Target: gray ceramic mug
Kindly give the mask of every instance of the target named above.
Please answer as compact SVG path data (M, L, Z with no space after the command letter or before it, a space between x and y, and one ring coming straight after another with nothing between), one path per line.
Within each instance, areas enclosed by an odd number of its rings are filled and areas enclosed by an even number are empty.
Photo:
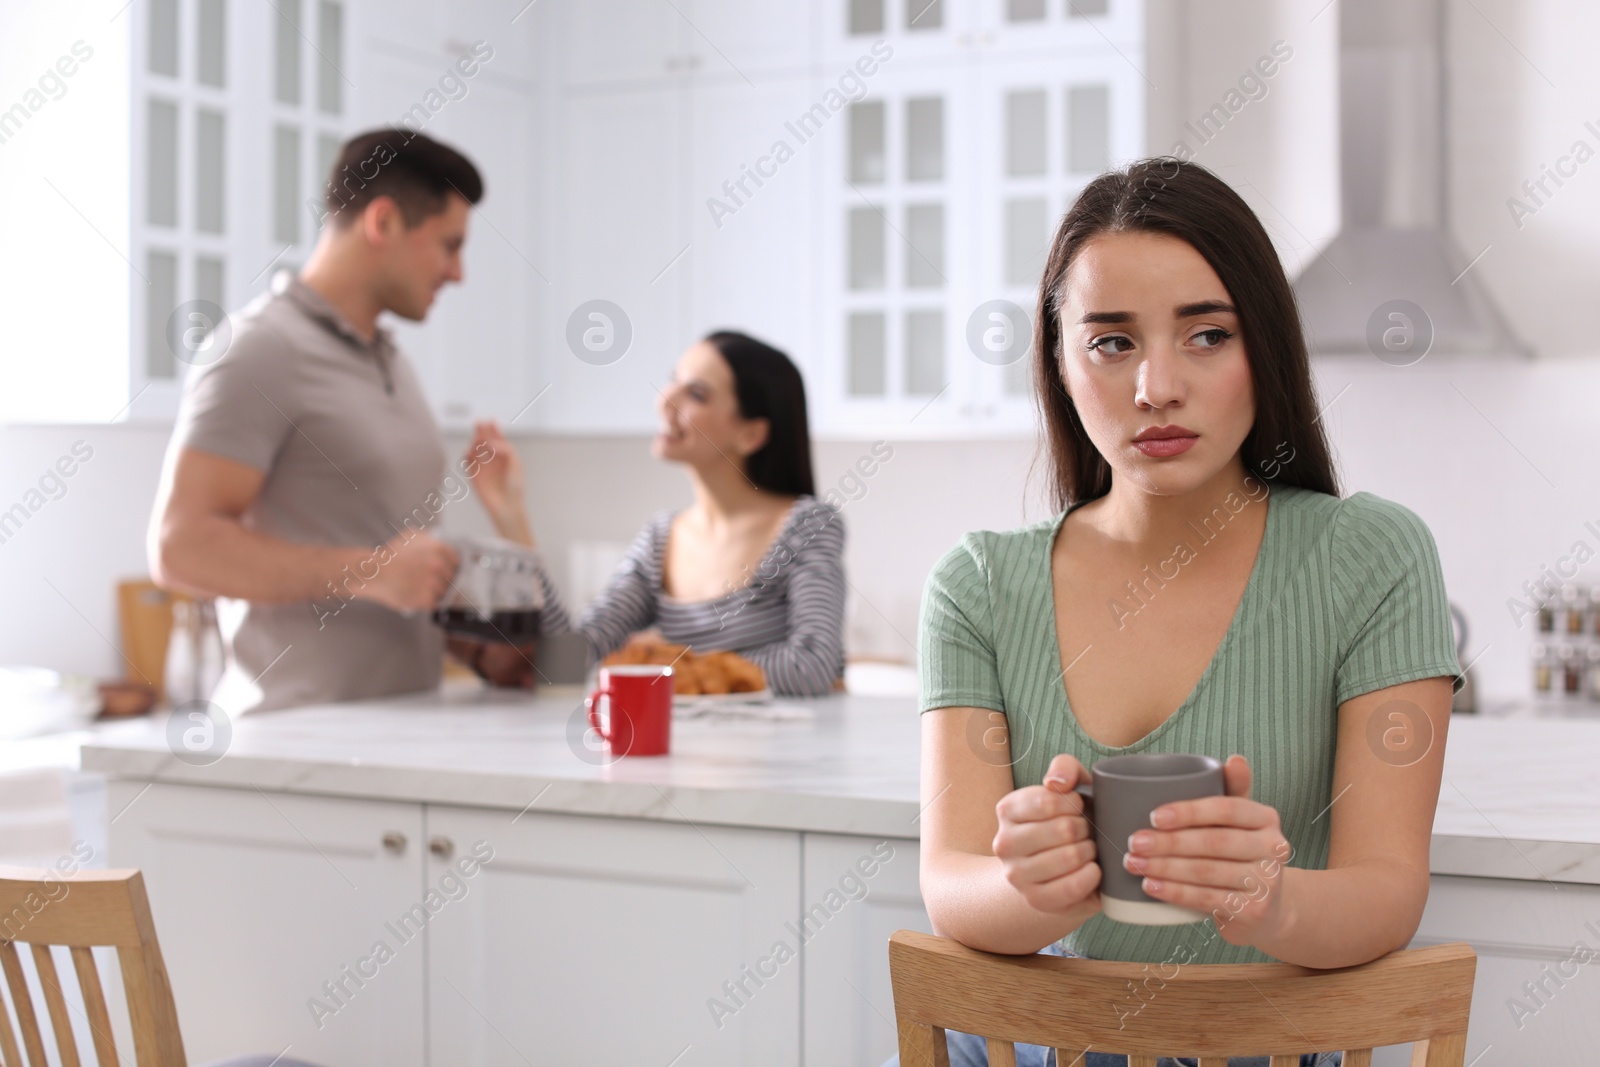
M1115 921L1139 925L1176 925L1204 920L1207 914L1161 901L1143 892L1141 876L1127 871L1122 864L1130 836L1138 830L1151 828L1149 815L1164 803L1226 794L1223 762L1207 755L1171 753L1145 753L1103 758L1092 766L1092 783L1076 786L1076 791L1085 798L1085 812L1095 836L1097 861L1102 869L1100 892L1104 914Z

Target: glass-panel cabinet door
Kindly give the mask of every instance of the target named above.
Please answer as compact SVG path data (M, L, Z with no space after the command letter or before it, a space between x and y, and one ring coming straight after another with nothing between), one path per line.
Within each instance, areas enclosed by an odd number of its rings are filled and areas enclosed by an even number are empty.
M349 53L353 7L345 0L282 0L270 5L243 4L235 0L161 0L131 8L132 167L131 262L135 266L130 355L130 417L164 419L175 413L183 381L191 369L220 359L228 334L224 319L267 288L276 269L300 265L316 238L320 198L333 152L348 129L353 79Z
M824 5L823 54L828 71L853 61L877 41L887 42L898 62L936 60L966 53L970 48L980 0L826 0Z
M1120 50L1131 63L1143 67L1143 0L973 0L972 29L975 42L986 50L996 50L1016 55L1047 50L1089 51Z
M826 423L835 428L880 427L915 434L959 421L968 385L957 310L965 305L972 282L973 249L969 207L976 171L970 140L971 65L964 60L894 68L892 59L873 74L866 95L848 103L830 123L822 172L823 205L820 262L826 309L818 343L823 354Z
M1039 286L1054 231L1080 191L1095 175L1143 156L1143 81L1112 52L1072 59L984 61L974 101L975 156L980 168L974 200L976 290L964 333L976 380L972 390L976 413L996 429L1028 430L1033 420L1032 372Z

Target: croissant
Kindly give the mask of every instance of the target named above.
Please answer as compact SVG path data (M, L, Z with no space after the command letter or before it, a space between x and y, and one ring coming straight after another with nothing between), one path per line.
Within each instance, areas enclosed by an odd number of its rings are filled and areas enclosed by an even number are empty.
M723 694L760 691L766 688L766 679L761 667L735 652L726 650L697 652L684 645L665 642L653 637L637 637L602 660L602 666L655 664L672 666L675 695Z

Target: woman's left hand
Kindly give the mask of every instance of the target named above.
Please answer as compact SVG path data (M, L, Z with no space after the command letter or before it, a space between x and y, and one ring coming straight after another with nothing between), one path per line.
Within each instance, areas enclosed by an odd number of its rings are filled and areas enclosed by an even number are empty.
M1278 812L1272 807L1249 799L1252 774L1247 760L1236 753L1224 765L1226 795L1169 803L1154 810L1152 822L1156 830L1141 830L1131 837L1123 863L1129 872L1145 875L1143 889L1158 900L1212 915L1223 938L1232 944L1249 945L1275 937L1288 921L1289 908L1284 900L1284 866L1293 850L1281 830Z

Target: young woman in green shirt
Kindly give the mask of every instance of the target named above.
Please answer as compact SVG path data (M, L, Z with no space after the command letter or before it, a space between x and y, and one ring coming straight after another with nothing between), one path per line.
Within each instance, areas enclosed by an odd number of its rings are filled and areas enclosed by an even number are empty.
M1169 158L1142 161L1092 181L1059 224L1039 291L1034 368L1057 516L1019 531L971 533L937 565L927 584L922 616L922 893L935 931L986 952L1047 952L1178 966L1191 962L1284 961L1321 969L1357 965L1408 945L1428 897L1430 840L1456 665L1442 576L1430 532L1411 511L1365 493L1340 499L1293 294L1269 237L1244 201L1206 168ZM1211 916L1175 927L1124 925L1102 915L1093 843L1075 787L1099 757L1138 752L1198 752L1225 759L1226 796L1166 805L1118 857L1152 896ZM951 1034L952 1064L983 1064L982 1043ZM1047 1064L1048 1052L1019 1048L1018 1064ZM1124 1058L1093 1052L1086 1067L1108 1067Z

